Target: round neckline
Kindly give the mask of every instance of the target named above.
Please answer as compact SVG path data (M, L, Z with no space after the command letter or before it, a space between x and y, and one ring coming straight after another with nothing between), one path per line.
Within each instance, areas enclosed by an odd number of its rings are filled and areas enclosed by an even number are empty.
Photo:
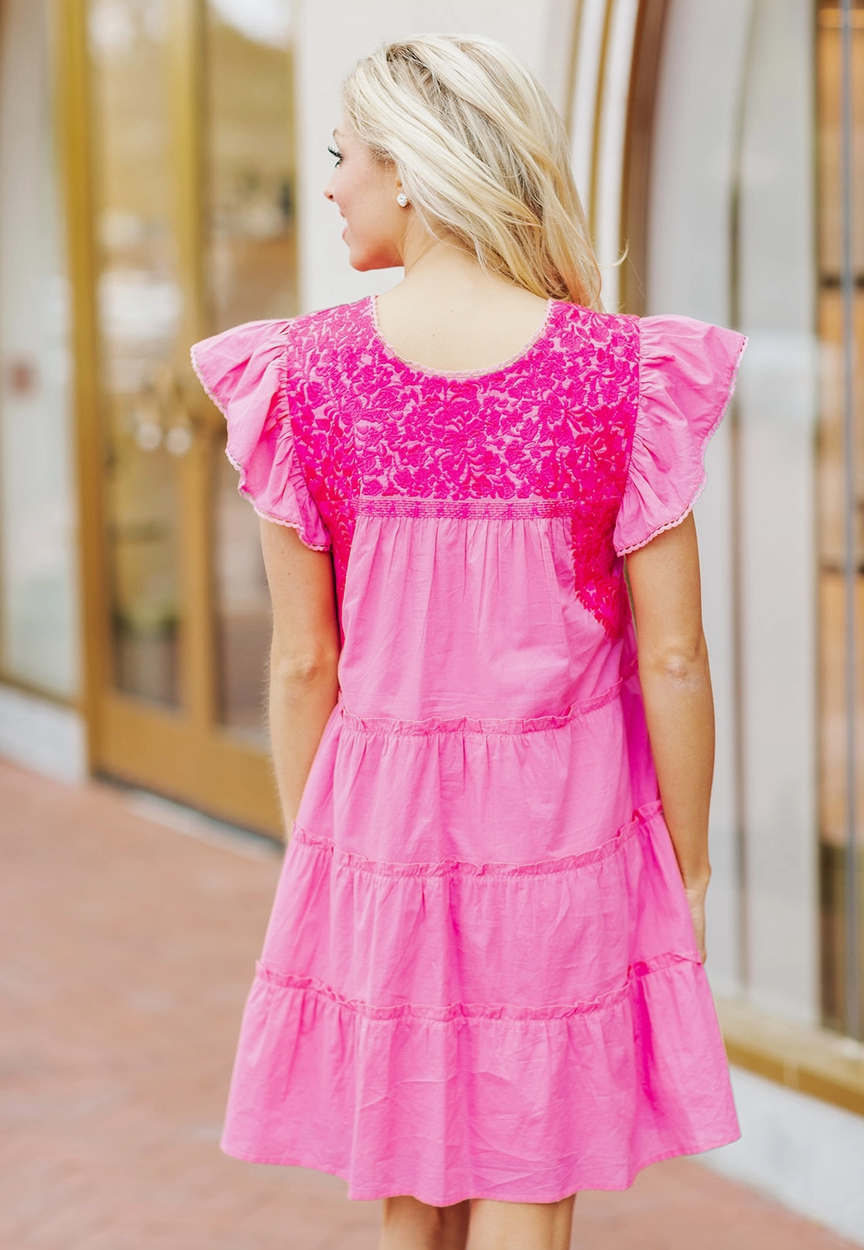
M476 379L490 378L498 375L526 359L545 337L550 327L555 306L561 302L552 297L548 299L546 312L542 323L530 341L511 357L487 369L450 371L436 370L416 362L408 360L397 353L380 329L378 318L377 294L369 295L367 302L375 338L379 346L387 357L406 369L426 376L445 380Z

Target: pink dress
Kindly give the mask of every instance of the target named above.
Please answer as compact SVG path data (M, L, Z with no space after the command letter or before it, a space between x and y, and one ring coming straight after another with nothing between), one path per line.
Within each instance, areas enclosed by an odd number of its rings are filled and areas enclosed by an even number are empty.
M584 1189L623 1189L650 1162L721 1146L739 1136L724 1049L663 813L645 722L623 556L684 519L704 485L703 450L726 409L745 338L688 317L610 315L551 300L543 329L522 354L489 373L436 373L400 360L379 334L372 299L288 320L249 323L195 345L192 357L206 390L228 419L228 454L241 473L240 489L263 516L296 529L305 545L332 553L341 623L340 697L322 736L293 830L239 1039L222 1148L241 1159L314 1168L344 1177L354 1200L406 1194L439 1206L470 1197L547 1203Z

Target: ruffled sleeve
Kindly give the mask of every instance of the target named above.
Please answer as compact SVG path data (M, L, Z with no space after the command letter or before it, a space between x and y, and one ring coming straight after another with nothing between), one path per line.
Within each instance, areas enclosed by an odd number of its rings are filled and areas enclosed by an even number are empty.
M613 536L615 552L622 556L645 545L656 535L679 524L688 515L707 481L703 463L706 444L723 418L732 395L736 374L748 338L737 332L683 316L651 316L640 321L640 392L627 481Z
M227 454L240 475L239 491L251 500L257 513L264 518L296 529L304 544L316 550L330 550L331 539L309 491L296 449L283 393L286 349L290 321L268 321L249 322L197 343L191 348L192 365L207 394L227 420Z

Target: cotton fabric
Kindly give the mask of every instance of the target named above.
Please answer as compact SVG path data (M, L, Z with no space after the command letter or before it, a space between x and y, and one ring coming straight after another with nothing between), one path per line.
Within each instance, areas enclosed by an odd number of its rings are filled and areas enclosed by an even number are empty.
M623 557L683 520L705 484L704 447L726 410L745 339L735 332L683 317L620 317L550 300L544 327L524 352L493 371L439 374L400 359L379 333L373 299L289 320L249 323L195 345L192 358L204 386L228 419L228 454L241 473L239 487L263 517L295 528L306 546L332 553L342 639L339 701L324 730L291 835L263 948L244 1013L222 1143L225 1152L252 1161L310 1167L343 1176L355 1200L409 1194L437 1206L475 1197L547 1203L587 1188L622 1189L651 1161L721 1146L739 1136L724 1049L662 808L644 715Z

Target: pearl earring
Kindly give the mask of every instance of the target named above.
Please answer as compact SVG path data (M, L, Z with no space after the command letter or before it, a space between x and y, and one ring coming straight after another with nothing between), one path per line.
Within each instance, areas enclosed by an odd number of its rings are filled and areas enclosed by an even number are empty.
M407 195L403 192L398 192L396 199L398 204L403 208L407 206L409 202Z

